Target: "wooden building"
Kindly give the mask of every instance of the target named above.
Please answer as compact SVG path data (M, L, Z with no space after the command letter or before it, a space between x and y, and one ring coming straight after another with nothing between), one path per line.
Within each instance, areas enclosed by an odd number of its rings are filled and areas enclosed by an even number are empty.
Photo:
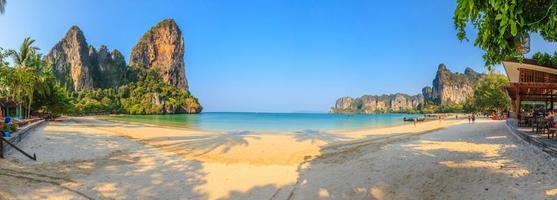
M8 100L0 98L0 118L3 118L8 115L12 116L16 116L18 113L18 108L17 104L13 101Z
M554 103L557 99L557 68L551 66L547 66L539 64L534 60L526 59L521 62L517 61L504 61L503 65L510 82L510 85L506 88L511 99L511 111L513 112L512 117L520 118L521 112L521 104L526 101L531 102L541 102L545 103L545 109L554 109Z

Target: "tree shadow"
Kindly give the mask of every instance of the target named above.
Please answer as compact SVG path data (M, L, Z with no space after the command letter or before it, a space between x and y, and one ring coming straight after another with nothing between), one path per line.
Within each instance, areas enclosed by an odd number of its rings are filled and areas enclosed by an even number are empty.
M513 142L504 124L487 124L459 125L417 136L406 135L402 133L361 139L341 144L331 144L321 147L321 155L300 167L298 181L288 195L292 199L463 199L482 199L491 198L514 199L540 199L557 197L557 183L551 177L557 175L556 163L539 151L532 150L530 146L526 146Z
M170 149L187 150L192 152L196 152L193 156L200 156L214 151L220 148L220 153L223 154L229 152L233 147L241 145L246 146L250 145L247 139L260 139L256 132L248 131L228 131L230 132L218 133L209 133L197 135L186 136L164 137L158 137L141 141L151 144L155 147L165 149ZM156 144L161 143L163 144Z
M46 130L42 127L31 134L21 143L21 147L27 150L31 149L37 152L39 162L27 162L21 157L9 154L10 158L16 166L0 165L0 179L9 182L10 185L0 184L4 188L10 188L14 196L20 199L45 199L53 197L65 199L207 199L208 195L196 188L206 183L206 174L203 170L203 163L196 160L186 160L178 155L162 152L155 148L150 148L125 138L116 136L98 135L77 131L56 131ZM89 152L92 156L83 156L77 152Z
M319 141L323 141L328 143L345 140L352 139L351 137L334 133L330 133L330 132L311 129L305 129L307 130L296 131L294 132L294 136L293 136L296 140L298 142L308 141L309 140L313 144Z

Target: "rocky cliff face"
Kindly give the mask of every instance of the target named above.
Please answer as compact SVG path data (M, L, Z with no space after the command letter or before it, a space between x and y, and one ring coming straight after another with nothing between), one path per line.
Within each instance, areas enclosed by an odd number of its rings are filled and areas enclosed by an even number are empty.
M336 102L335 106L329 112L338 113L360 113L364 114L396 112L406 112L421 109L423 105L428 104L444 105L459 104L466 103L473 94L473 87L476 81L480 79L483 75L470 68L466 68L464 73L454 73L447 69L444 64L439 64L435 78L432 83L432 87L428 86L422 89L422 94L411 96L399 93L391 95L383 95L379 96L371 95L365 95L359 98L345 97L339 98Z
M423 97L419 95L412 96L404 94L398 93L397 94L387 95L365 95L359 98L345 97L339 98L336 102L335 106L331 108L331 112L336 113L356 113L367 114L378 113L401 112L406 112L410 111L415 110L423 103Z
M171 95L164 96L158 91L142 94L145 98L150 99L152 104L162 108L167 113L200 113L202 108L197 99L189 94L184 67L184 41L182 33L177 25L173 20L168 19L161 22L146 32L132 51L129 63L140 68L128 68L124 56L116 49L110 51L107 46L101 45L98 50L88 44L82 31L76 26L71 27L63 39L53 47L44 59L53 63L57 79L71 91L79 92L90 89L107 88L117 89L121 86L134 81L139 81L139 74L153 74L152 79L156 78L150 69L159 73L164 82L177 88L172 88ZM155 113L157 111L149 111Z
M127 65L125 60L122 54L117 50L110 51L105 45L102 45L97 53L94 48L91 47L90 54L91 61L93 64L93 68L92 72L95 85L95 87L104 88L116 88L121 85L125 82L125 77L127 69Z
M53 63L56 76L61 83L76 91L95 88L115 88L122 84L127 68L125 60L121 53L117 49L110 52L106 46L101 46L98 52L95 48L87 44L84 34L77 26L72 26L62 40L55 45L45 57L44 59Z
M188 86L185 78L184 51L184 40L181 31L175 21L170 19L167 19L157 24L144 34L136 45L132 50L130 58L130 66L141 66L156 69L159 73L165 82L176 87L188 89Z
M66 34L64 38L54 46L46 56L45 59L54 63L54 69L57 77L61 82L77 91L93 88L93 80L91 76L91 72L92 66L89 57L89 46L87 43L82 31L77 26L73 26Z
M428 89L424 88L425 93L423 93L424 97L427 96L426 101L433 102L440 105L461 104L466 102L473 94L473 88L474 84L481 76L481 74L476 72L470 68L466 68L465 73L454 73L447 69L444 64L440 64L435 78L432 83L432 87L430 95Z
M422 93L424 100L425 103L433 103L433 91L432 87L428 86L427 86L422 89Z

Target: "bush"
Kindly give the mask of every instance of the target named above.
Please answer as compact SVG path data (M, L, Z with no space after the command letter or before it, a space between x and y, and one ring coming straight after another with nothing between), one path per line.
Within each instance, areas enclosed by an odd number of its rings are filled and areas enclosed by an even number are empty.
M3 127L3 131L16 132L17 130L17 126L14 124L9 124L3 123L2 126Z
M160 76L155 70L135 67L131 67L127 78L131 77L132 81L115 89L94 89L81 91L74 103L78 114L161 114L184 113L197 113L201 111L202 107L196 98L191 95L185 88L177 88L164 82Z

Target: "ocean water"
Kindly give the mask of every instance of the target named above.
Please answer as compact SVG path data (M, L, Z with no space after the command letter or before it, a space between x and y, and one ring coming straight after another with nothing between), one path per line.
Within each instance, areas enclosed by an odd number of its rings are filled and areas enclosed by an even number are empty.
M392 126L407 123L403 121L403 117L420 117L424 115L408 114L381 114L359 115L332 114L320 113L254 113L232 112L208 112L204 113L191 115L186 114L168 115L134 115L112 116L106 117L109 119L143 123L174 127L186 128L217 132L255 132L259 133L304 132L322 132L344 130L352 130L366 128L372 128Z

